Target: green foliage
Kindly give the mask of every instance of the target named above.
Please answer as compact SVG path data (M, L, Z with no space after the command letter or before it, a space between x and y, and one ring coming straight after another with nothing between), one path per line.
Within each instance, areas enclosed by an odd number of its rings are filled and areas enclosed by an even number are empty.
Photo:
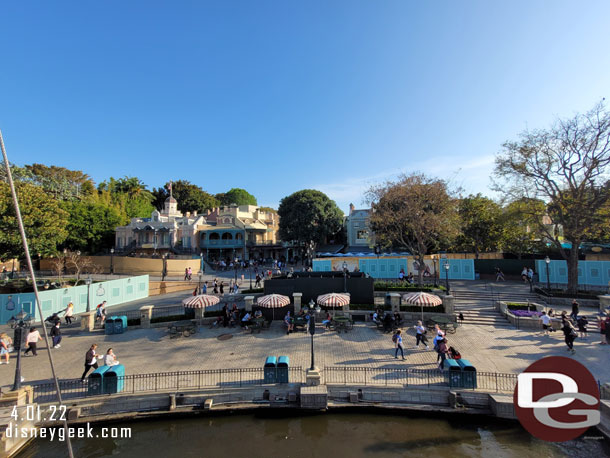
M98 185L98 194L107 205L118 209L124 222L128 222L130 218L139 217L149 217L154 209L152 202L154 198L153 194L147 189L145 184L136 177L126 177L118 179L111 177L108 181L104 181Z
M544 218L545 207L543 202L538 200L533 200L523 199L509 203L503 210L501 221L501 234L500 243L504 252L514 254L520 259L525 254L529 254L539 252L544 249L544 245L541 241L542 235L538 229L538 223L532 215L537 215L537 218Z
M56 253L57 245L62 243L68 235L66 227L68 222L68 214L60 208L58 201L46 193L41 187L21 182L15 183L22 217L29 245L30 253L34 256L38 253L49 256ZM0 181L0 260L5 260L24 257L24 253L21 240L10 190L8 184Z
M225 193L216 194L215 197L220 203L220 205L228 206L233 204L238 206L245 205L252 205L256 206L257 202L256 198L245 190L240 188L233 188Z
M510 302L506 304L508 309L511 310L519 310L536 311L536 306L532 304L528 305L529 304L521 303Z
M327 238L336 234L341 231L343 224L343 213L331 199L322 192L315 190L301 190L283 198L280 203L278 210L280 218L280 226L279 230L280 238L285 241L297 241L303 243L313 242L316 244L325 242Z
M191 212L195 211L202 212L219 206L220 202L215 197L201 189L200 187L185 180L179 180L172 183L172 194L178 203L178 210L182 212ZM165 201L170 195L167 183L163 188L155 188L152 193L154 197L153 205L159 210L163 209Z
M93 183L89 176L81 171L75 171L53 165L49 166L41 164L34 164L30 165L26 165L25 168L29 174L28 181L33 184L42 187L44 191L53 196L59 200L71 200L79 198L84 198L93 194L95 190Z
M475 258L478 259L480 252L493 251L497 250L500 240L502 232L501 218L502 214L500 206L490 199L478 194L469 196L460 200L458 206L458 213L460 220L461 232L458 236L456 242L459 251L475 252Z
M114 238L115 228L123 223L123 219L119 208L98 202L87 202L74 201L62 203L62 208L69 213L69 220L67 225L68 235L65 241L65 246L73 251L79 250L83 252L95 253L114 245Z

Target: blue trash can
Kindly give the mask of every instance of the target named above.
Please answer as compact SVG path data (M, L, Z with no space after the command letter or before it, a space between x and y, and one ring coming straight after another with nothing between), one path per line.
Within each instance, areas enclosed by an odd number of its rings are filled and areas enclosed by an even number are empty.
M116 318L115 316L111 316L105 320L105 334L107 335L111 335L115 333L114 320Z
M289 357L285 356L281 356L278 358L277 369L277 374L276 383L289 383Z
M104 394L113 394L121 392L123 390L124 386L125 367L122 364L111 366L102 366L108 368L103 375L103 388Z
M447 369L446 378L447 376L449 386L452 388L459 388L463 387L462 370L457 361L452 359L446 359L444 363L444 369Z
M477 378L476 369L468 360L460 359L456 361L462 369L463 388L469 388L473 389L477 388Z
M96 369L88 378L88 395L100 395L104 393L104 387L103 385L104 381L104 376L106 372L109 368L109 366L101 366Z
M268 356L265 363L264 368L264 383L267 384L272 383L276 383L277 360L275 356Z
M127 317L125 316L115 316L114 319L114 334L120 334L124 333L127 329Z

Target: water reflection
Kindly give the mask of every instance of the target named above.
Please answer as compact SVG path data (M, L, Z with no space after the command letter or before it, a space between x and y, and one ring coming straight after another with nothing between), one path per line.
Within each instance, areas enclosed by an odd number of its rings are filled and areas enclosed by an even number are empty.
M551 444L534 439L513 422L498 422L490 423L481 417L463 417L433 418L389 412L385 414L371 413L317 414L298 416L294 413L271 411L256 415L204 416L192 418L155 420L121 424L116 426L132 428L132 439L74 439L75 456L89 458L119 455L123 457L154 457L158 456L255 458L284 457L377 457L381 458L434 456L502 458L507 457L554 457L609 456L610 450L605 442L580 440L559 444ZM65 444L37 440L19 456L53 458L66 456Z

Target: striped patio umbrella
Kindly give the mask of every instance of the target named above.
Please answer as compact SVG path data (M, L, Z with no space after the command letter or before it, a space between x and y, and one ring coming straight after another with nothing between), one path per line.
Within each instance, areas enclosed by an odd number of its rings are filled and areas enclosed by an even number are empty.
M272 308L272 322L274 319L274 312L275 308L280 308L286 306L290 304L290 298L287 296L276 294L270 294L257 298L257 305L266 308Z
M423 310L424 306L429 307L437 306L442 304L441 298L435 295L422 292L416 292L412 293L409 293L402 296L403 302L413 305L417 305L421 306L422 323L424 319L423 314Z
M215 296L209 295L197 295L183 300L182 303L185 308L205 308L212 305L219 303L219 298Z
M350 304L350 296L347 294L331 293L321 295L317 297L317 303L324 306L329 307L341 307Z

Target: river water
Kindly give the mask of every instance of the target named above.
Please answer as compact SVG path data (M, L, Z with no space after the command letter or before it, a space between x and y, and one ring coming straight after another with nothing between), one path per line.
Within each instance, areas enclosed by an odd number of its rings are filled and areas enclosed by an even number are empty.
M291 413L279 416L276 411L271 413L163 419L106 425L122 428L129 427L133 436L129 439L73 439L74 456L80 458L115 456L145 458L166 457L226 457L230 458L313 457L351 458L358 457L491 457L495 458L522 457L597 457L610 456L610 448L606 442L594 439L582 439L559 444L546 443L533 438L514 422L498 422L479 417L458 416L433 418L395 413L332 413L301 416ZM40 457L49 458L68 456L65 443L36 439L18 458ZM93 433L98 434L102 425L95 425Z

